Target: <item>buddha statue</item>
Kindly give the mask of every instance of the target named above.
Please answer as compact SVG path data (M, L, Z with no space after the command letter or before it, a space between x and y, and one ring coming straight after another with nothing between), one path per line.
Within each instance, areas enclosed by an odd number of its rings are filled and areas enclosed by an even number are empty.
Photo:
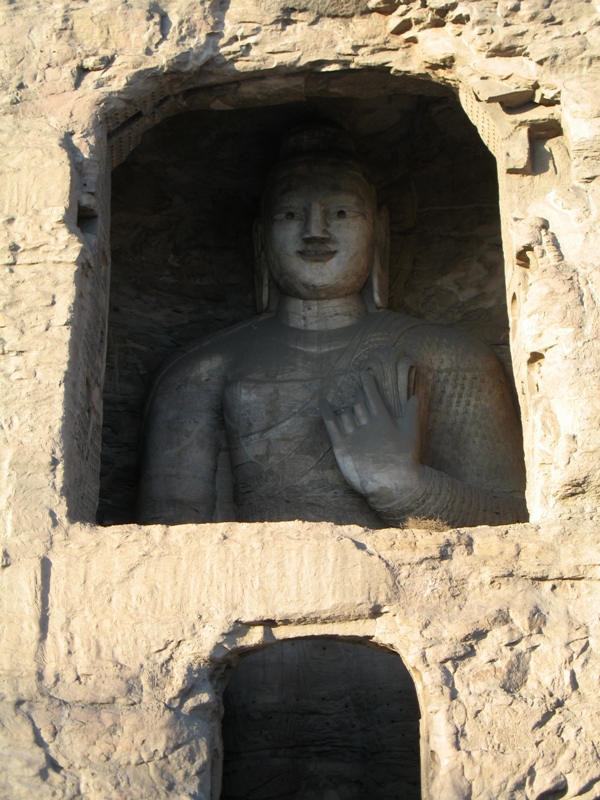
M197 342L169 358L158 373L148 401L144 425L138 515L140 523L307 520L378 527L403 525L414 520L441 520L452 527L525 521L523 452L519 425L504 373L490 348L464 332L387 310L386 253L388 236L385 209L378 207L375 189L344 130L324 124L295 129L285 138L279 159L270 175L254 232L259 316Z

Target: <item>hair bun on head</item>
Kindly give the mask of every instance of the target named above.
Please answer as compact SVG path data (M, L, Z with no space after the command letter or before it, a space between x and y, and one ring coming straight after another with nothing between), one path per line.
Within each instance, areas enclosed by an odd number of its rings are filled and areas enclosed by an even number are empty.
M321 122L304 125L293 129L285 135L281 145L279 155L280 159L286 159L305 154L314 153L328 153L355 157L355 152L353 142L348 132L340 126L330 123Z

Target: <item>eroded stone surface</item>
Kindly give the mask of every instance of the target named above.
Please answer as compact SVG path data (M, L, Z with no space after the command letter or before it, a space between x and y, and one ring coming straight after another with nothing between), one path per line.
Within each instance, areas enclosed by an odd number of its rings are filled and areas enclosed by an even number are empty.
M400 653L415 678L426 724L427 798L484 798L597 797L598 776L597 543L598 473L598 179L600 162L597 10L594 3L532 0L517 2L303 4L294 11L278 2L167 0L156 3L103 1L91 3L12 3L2 7L2 121L1 244L5 286L2 313L2 602L2 765L3 798L113 798L208 797L220 764L218 724L223 671L242 649L293 636L329 635L373 640ZM109 243L108 164L118 165L156 122L181 111L230 109L345 96L371 97L373 87L353 88L356 73L369 69L381 71L390 93L439 96L458 89L461 103L497 160L512 358L524 429L529 508L537 524L507 531L364 533L298 526L149 529L65 527L68 514L92 521L97 493L100 367L104 345ZM502 106L532 92L534 100L515 108Z
M9 717L14 746L19 745L34 777L41 742L51 765L50 779L65 786L80 784L83 796L102 798L120 790L134 797L161 797L173 785L185 796L208 796L219 767L222 681L241 653L285 639L310 636L342 637L378 644L400 653L415 682L421 707L426 763L424 797L510 797L536 797L557 782L567 789L566 797L577 797L585 785L591 798L600 776L600 764L593 745L598 716L596 688L600 666L596 650L599 565L591 525L574 530L527 525L510 529L478 528L468 532L380 531L291 523L273 525L230 525L100 529L75 526L54 548L50 581L48 626L39 676L44 695L23 705Z

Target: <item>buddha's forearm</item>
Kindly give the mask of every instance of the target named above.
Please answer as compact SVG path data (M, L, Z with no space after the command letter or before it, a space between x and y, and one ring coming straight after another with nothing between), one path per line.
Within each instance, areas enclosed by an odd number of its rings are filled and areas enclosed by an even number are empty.
M524 499L507 494L482 489L451 477L442 472L423 466L422 476L417 488L406 497L389 498L389 502L382 502L379 498L368 501L385 522L393 526L405 524L408 518L431 519L440 519L453 527L466 526L507 524L526 521L528 516Z

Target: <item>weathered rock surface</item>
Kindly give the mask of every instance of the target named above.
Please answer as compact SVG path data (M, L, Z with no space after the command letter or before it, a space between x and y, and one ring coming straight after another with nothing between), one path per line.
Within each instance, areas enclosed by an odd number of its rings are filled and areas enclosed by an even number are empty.
M58 537L43 582L49 611L38 649L37 674L41 695L5 703L9 744L24 762L12 779L13 798L45 790L86 797L164 797L171 786L183 797L209 797L219 763L221 698L227 672L245 652L297 637L337 637L382 646L400 653L416 685L426 742L425 789L427 797L538 797L552 787L566 789L565 797L595 796L600 764L593 742L597 735L599 658L594 644L598 634L598 561L593 526L583 525L568 538L565 527L528 525L509 530L479 527L468 532L380 531L294 523L104 529L76 526Z
M421 709L422 797L443 799L596 798L600 795L598 611L600 470L597 383L600 370L598 236L600 155L599 32L596 3L565 0L426 2L308 0L290 8L278 0L37 2L16 2L1 7L0 246L2 253L2 433L0 574L2 606L0 798L216 798L220 781L222 751L220 720L225 680L241 654L282 641L308 636L361 641L400 653L415 683ZM180 306L199 333L250 312L248 275L232 271L238 245L227 240L224 290L212 242L195 231L189 217L194 189L182 175L191 144L176 126L210 131L195 113L240 115L229 130L243 132L245 119L284 120L273 107L318 105L350 124L364 148L382 149L380 186L394 165L391 198L405 175L416 173L417 209L434 213L435 224L397 201L395 307L474 329L494 344L506 345L498 240L489 159L477 152L466 173L468 133L457 120L456 96L497 163L510 353L523 425L531 524L506 529L379 531L298 524L94 528L99 491L103 377L108 334L111 206L110 169L117 166L113 213L114 285L105 410L126 421L104 445L123 454L119 503L107 488L106 499L124 509L133 494L135 414L154 359L189 335L174 319ZM408 160L399 132L423 108L429 123L417 134L421 160ZM164 161L173 174L158 180L163 145L183 148ZM161 285L166 306L179 297L163 328L158 323ZM208 161L228 143L203 141L199 150ZM213 188L226 178L227 164L215 165ZM129 163L121 164L147 131L148 135ZM440 173L450 176L439 196ZM253 200L242 211L247 226Z

